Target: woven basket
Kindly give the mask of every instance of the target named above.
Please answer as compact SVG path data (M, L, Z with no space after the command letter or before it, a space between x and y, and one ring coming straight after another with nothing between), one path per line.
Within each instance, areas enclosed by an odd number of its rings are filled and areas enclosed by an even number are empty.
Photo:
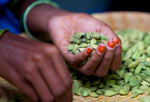
M142 30L148 32L150 32L150 14L146 13L138 12L109 12L111 13L106 13L98 14L100 13L94 14L92 15L95 17L103 21L107 24L113 28L113 30L120 30L130 28L134 28ZM128 94L130 95L124 96L119 96L119 95L111 97L100 96L97 98L88 97L74 96L74 98L73 102L100 102L100 100L104 100L106 102L138 102L137 99L138 98L144 95L141 95L136 98L132 99L131 97L131 93ZM0 94L3 93L9 95L15 92L16 93L18 93L18 91L10 85L8 84L6 85L7 81L6 83L3 79L0 79L0 82L4 82L1 84L0 85ZM7 92L1 91L3 89L7 90ZM24 102L30 102L28 101L30 100L26 101ZM143 94L146 95L148 94Z
M93 14L94 17L103 21L109 25L114 29L112 30L120 30L130 28L135 28L141 30L150 32L150 15L149 13L137 12L112 12L108 13L98 14Z

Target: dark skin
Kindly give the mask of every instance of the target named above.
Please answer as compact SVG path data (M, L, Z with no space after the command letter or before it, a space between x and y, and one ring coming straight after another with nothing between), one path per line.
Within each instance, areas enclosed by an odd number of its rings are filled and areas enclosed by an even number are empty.
M0 59L0 75L7 80L19 88L26 94L35 102L40 99L43 102L54 102L52 101L61 102L71 102L72 98L71 85L72 87L72 80L67 69L67 67L57 47L51 44L47 44L30 40L26 39L10 33L5 33L3 37L0 40L0 52L1 50Z
M69 40L74 32L91 32L95 31L99 33L101 33L105 35L110 39L116 38L117 36L112 30L109 26L98 20L87 14L81 13L73 13L61 10L57 8L47 5L40 5L32 9L28 17L28 21L27 21L29 29L34 34L38 34L35 32L40 32L40 31L45 32L44 34L53 41L54 44L58 47L62 54L65 58L71 65L74 68L87 75L105 76L110 68L112 70L114 71L119 69L121 64L121 56L122 50L121 43L117 44L116 45L115 47L111 49L106 45L107 47L106 52L101 55L100 56L96 50L95 54L92 57L87 63L87 64L83 66L79 66L81 62L85 60L88 56L86 55L85 50L79 54L75 55L72 54L67 51L67 47L69 43ZM53 10L55 12L48 12L49 10ZM36 18L35 15L39 17L40 18ZM42 12L43 16L40 16ZM32 27L36 27L34 28L32 30ZM44 19L44 21L41 20ZM37 31L38 28L39 31Z
M86 53L87 49L80 53L76 55L69 53L66 48L69 43L70 38L74 32L90 32L94 31L105 34L110 40L117 37L116 35L109 26L87 14L81 13L74 13L62 10L54 7L50 5L42 4L33 8L30 12L27 18L27 24L29 29L35 36L40 35L44 39L50 39L55 45L29 40L7 32L0 39L0 76L1 76L19 88L35 102L39 101L46 102L72 102L72 80L70 76L66 65L63 59L67 60L70 65L74 68L87 75L93 75L101 77L106 75L109 70L116 70L120 68L121 62L121 56L122 48L120 43L116 44L114 48L110 48L110 47L106 45L106 51L100 54L97 49L94 54L88 62L84 66L80 66L80 63L86 59L89 55ZM36 0L20 0L20 7L18 14L22 15L26 7Z

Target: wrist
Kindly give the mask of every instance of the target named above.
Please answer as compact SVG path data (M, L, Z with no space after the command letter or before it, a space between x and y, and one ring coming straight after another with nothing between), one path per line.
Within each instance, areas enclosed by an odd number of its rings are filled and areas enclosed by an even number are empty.
M28 15L26 22L27 26L29 30L32 34L34 37L46 40L50 40L46 38L50 38L48 34L48 22L49 20L57 15L61 15L65 13L67 13L67 12L53 6L48 4L41 4L39 5L38 5L31 9L31 10Z

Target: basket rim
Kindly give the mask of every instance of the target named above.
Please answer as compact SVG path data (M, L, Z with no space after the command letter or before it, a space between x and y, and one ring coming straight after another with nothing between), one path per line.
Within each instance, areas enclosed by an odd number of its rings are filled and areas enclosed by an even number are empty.
M98 13L94 13L91 15L95 15L99 14L97 15L110 14L120 14L124 13L133 14L137 13L141 14L145 14L149 16L150 16L150 13L148 12L136 11L109 11L107 12Z

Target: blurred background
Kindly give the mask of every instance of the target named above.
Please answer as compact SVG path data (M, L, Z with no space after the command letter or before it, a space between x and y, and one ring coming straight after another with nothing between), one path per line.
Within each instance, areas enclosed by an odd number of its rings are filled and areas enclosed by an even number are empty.
M94 13L99 12L116 11L137 11L150 12L150 9L149 0L52 0L56 2L60 5L61 8L74 12L79 12Z
M150 12L150 9L149 0L51 0L59 4L60 8L70 11L75 12L83 12L91 14L92 13L100 13L112 11L135 11ZM21 30L19 23L19 19L16 18L17 13L18 9L16 2L20 0L0 0L0 28L3 29L7 28L12 32L16 34L20 34Z

